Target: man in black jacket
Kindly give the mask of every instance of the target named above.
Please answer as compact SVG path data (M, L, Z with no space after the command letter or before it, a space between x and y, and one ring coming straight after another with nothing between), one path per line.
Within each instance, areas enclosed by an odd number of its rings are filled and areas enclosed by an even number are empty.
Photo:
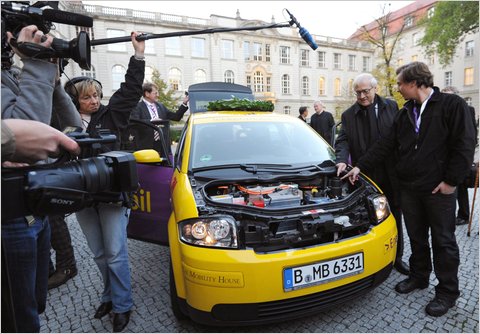
M335 144L337 168L337 174L339 175L345 170L350 157L353 166L357 163L380 138L387 136L391 129L395 115L398 111L398 107L395 101L383 98L376 94L377 81L371 74L363 73L356 77L353 83L353 87L358 101L344 112L341 117L342 121L341 128ZM402 260L404 247L402 216L400 207L399 192L396 175L394 170L393 155L380 163L364 171L380 188L385 193L396 221L398 233L398 238L396 258L394 266L399 272L405 275L409 274L408 265Z
M310 125L314 130L318 133L330 144L332 144L331 140L332 134L332 129L335 124L334 118L330 112L324 110L324 104L320 101L314 101L314 107L315 113L311 116Z
M357 180L360 170L367 169L393 153L397 153L396 164L401 192L401 206L411 243L410 272L409 278L398 283L395 288L398 293L406 294L417 289L427 289L432 268L429 241L429 229L432 241L434 271L439 284L435 287L435 297L426 307L427 314L437 317L446 313L455 303L460 294L458 281L459 251L455 236L455 187L463 181L471 166L475 143L474 130L466 102L458 95L441 93L438 88L433 86L433 77L426 64L419 62L413 62L397 69L397 81L398 89L407 102L395 118L390 134L379 141L371 149L344 178L348 177L352 183Z

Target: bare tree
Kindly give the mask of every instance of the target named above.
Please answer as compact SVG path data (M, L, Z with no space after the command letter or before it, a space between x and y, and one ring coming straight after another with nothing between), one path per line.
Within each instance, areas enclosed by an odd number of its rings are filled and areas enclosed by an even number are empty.
M403 32L405 26L404 22L397 32L390 32L389 30L391 11L386 14L387 6L385 3L382 10L382 17L375 19L376 24L372 25L365 25L360 28L361 34L361 39L370 43L380 50L381 57L383 61L382 67L384 67L380 73L385 73L385 80L378 80L386 83L386 95L393 97L395 92L393 87L395 80L394 76L395 72L393 67L391 65L392 58L394 54L396 44Z

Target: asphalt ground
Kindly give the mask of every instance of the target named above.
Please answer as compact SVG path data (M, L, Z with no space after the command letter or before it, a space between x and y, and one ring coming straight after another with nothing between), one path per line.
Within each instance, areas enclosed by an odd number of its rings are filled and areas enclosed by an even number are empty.
M123 332L254 332L280 332L293 333L297 332L348 333L362 332L417 333L433 332L438 333L479 333L479 327L479 233L480 190L478 191L470 238L467 234L468 225L457 226L456 235L460 250L459 282L461 294L456 304L446 315L437 318L429 316L425 313L425 307L434 296L434 286L438 283L432 272L429 288L415 291L406 295L400 295L394 291L394 286L406 277L394 270L387 280L381 285L361 298L312 316L265 326L239 327L208 327L196 324L189 320L179 321L175 318L170 307L169 294L169 248L136 240L128 240L134 304L130 322ZM112 320L107 316L100 320L92 318L100 302L100 297L103 286L99 271L93 260L84 237L73 214L67 219L71 234L78 268L78 275L63 285L49 291L46 311L41 316L41 332L112 332ZM410 253L410 246L406 236L404 260L408 260ZM473 196L473 189L470 189L470 201Z

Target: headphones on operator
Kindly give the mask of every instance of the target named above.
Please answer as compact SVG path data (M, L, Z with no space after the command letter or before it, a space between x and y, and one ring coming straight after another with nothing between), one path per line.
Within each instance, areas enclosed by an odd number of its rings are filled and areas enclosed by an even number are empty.
M100 87L102 91L100 95L100 99L104 98L103 97L103 88L101 83L97 80L93 78L86 76L81 76L73 78L65 83L64 89L71 99L78 111L80 107L78 99L78 92L75 86L76 83L83 81L90 80L96 82Z

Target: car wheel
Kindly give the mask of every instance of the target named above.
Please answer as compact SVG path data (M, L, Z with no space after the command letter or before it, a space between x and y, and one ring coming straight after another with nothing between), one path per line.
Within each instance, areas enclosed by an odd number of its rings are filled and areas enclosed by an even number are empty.
M188 318L187 316L182 310L178 301L177 291L176 288L174 276L173 269L171 262L170 263L170 268L169 273L170 284L169 282L170 288L170 298L172 311L175 317L179 320L183 320Z

